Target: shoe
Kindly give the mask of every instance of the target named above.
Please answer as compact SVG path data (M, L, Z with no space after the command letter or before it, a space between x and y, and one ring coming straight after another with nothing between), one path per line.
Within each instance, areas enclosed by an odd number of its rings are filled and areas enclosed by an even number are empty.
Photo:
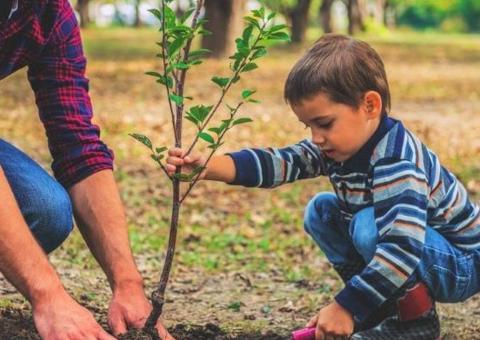
M386 318L373 328L359 331L353 334L350 339L355 340L391 340L395 339L410 340L433 340L440 339L440 322L433 302L426 286L422 283L418 283L411 288L406 290L405 295L396 300L397 306L397 313Z

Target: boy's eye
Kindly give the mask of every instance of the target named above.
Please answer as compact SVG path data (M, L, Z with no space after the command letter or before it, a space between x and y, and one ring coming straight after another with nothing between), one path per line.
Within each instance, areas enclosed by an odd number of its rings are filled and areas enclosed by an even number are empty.
M316 124L318 128L327 129L331 127L333 123L333 120L330 121L326 123L321 124L319 123Z

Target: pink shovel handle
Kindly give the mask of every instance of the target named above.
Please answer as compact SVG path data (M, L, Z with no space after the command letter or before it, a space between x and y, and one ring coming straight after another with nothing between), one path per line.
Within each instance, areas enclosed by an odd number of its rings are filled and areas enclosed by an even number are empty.
M297 330L293 332L292 333L292 340L315 340L315 328L302 328L304 329Z

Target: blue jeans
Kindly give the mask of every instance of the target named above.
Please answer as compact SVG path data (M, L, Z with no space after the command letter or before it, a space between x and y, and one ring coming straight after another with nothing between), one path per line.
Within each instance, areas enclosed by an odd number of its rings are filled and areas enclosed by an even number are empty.
M34 161L21 151L10 144L0 139L0 164L6 176L24 218L34 236L45 252L49 253L59 246L67 237L73 228L72 207L70 199L65 189Z
M350 223L347 223L341 214L337 198L333 193L319 193L306 206L304 222L305 231L309 234L324 253L328 260L334 265L348 264L358 261L359 255L367 265L372 260L378 241L378 232L374 218L373 207L365 208L354 215ZM457 302L462 301L480 291L480 251L465 251L454 246L440 234L431 227L427 226L422 258L413 275L409 278L409 282L423 281L430 290L434 299L440 302Z

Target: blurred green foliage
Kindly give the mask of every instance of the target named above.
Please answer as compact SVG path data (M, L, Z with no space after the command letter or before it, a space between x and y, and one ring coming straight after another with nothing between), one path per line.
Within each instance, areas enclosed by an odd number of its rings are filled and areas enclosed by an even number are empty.
M409 0L391 0L392 5L396 8L398 23L400 25L410 26L420 29L439 29L449 31L462 31L467 32L480 31L480 1L476 0L423 0L419 1Z

